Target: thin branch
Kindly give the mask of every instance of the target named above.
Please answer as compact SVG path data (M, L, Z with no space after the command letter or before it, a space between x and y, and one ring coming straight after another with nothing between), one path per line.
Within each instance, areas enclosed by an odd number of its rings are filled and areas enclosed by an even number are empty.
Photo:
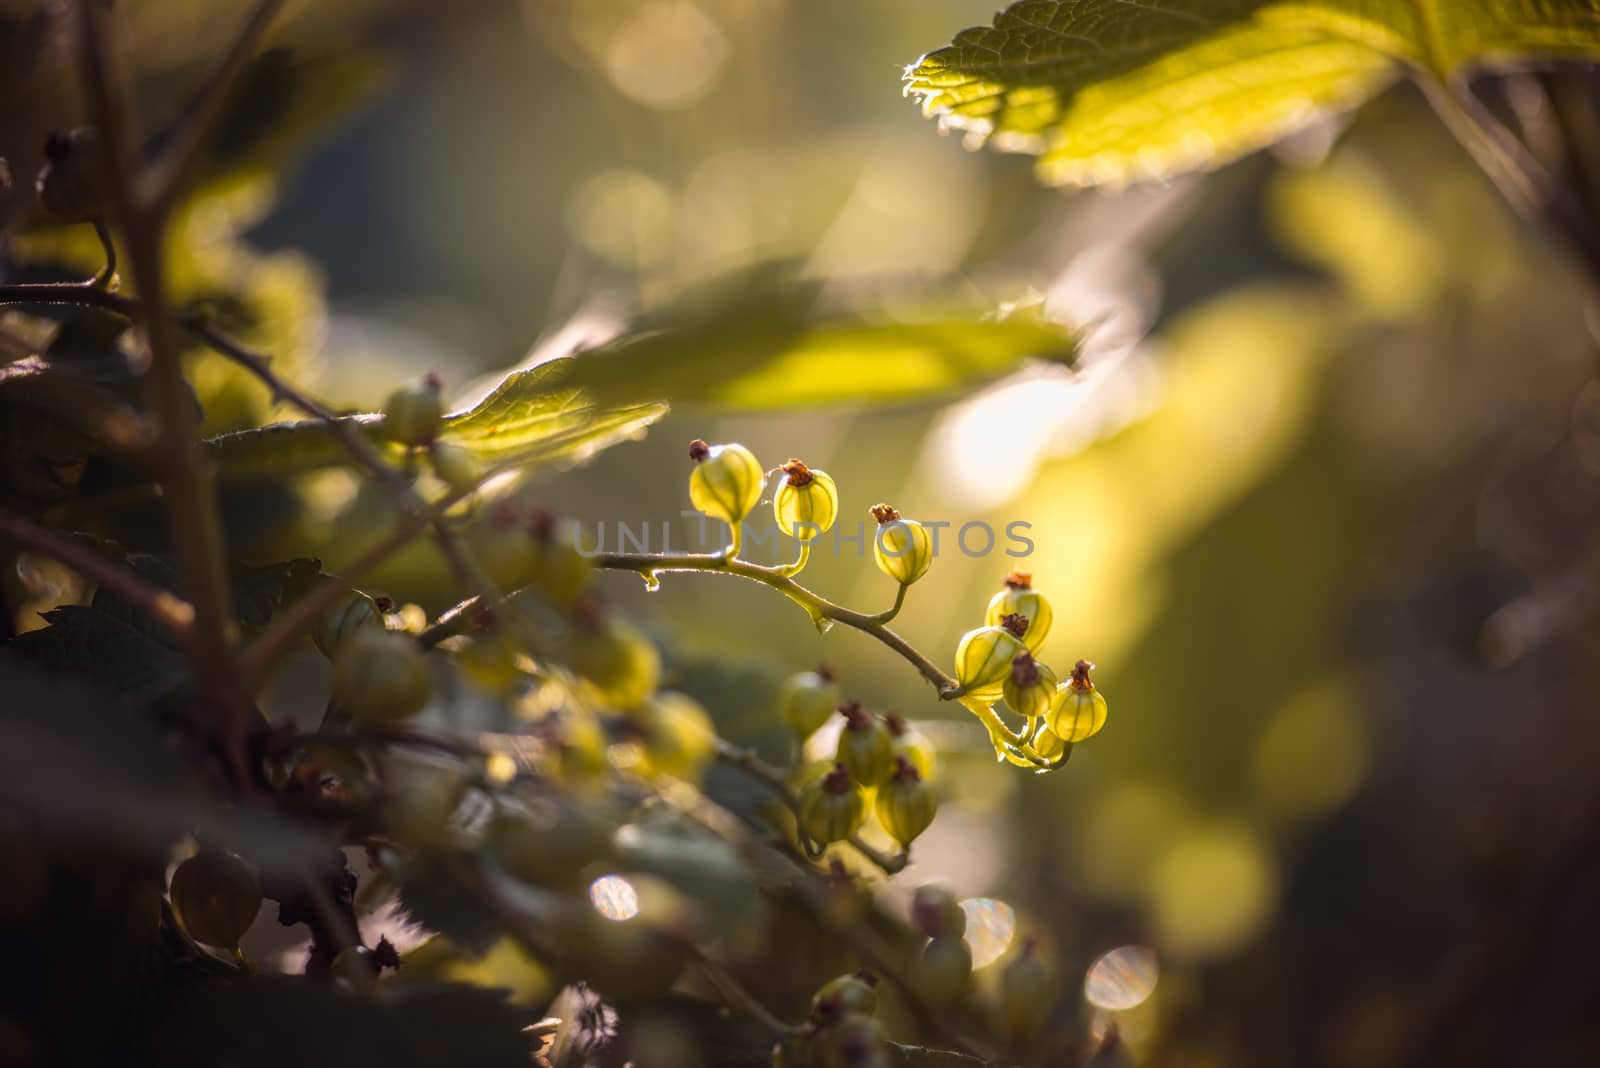
M152 584L85 545L16 515L0 512L0 538L46 555L87 577L136 607L153 620L181 645L187 647L193 636L194 608L188 602Z
M786 1023L761 1004L733 975L696 947L694 962L702 974L730 1009L743 1012L757 1020L777 1037L783 1038L804 1034L809 1030L805 1027Z
M163 215L172 208L206 141L212 132L259 42L283 6L283 0L259 0L237 33L226 55L186 109L169 143L146 172L138 190L138 203L148 207L155 215Z
M105 146L105 169L114 220L122 225L134 286L140 295L137 318L152 361L147 379L150 409L159 431L153 454L160 465L160 483L184 592L193 604L194 622L191 655L197 680L224 710L222 741L242 781L248 780L244 767L244 734L249 705L239 699L233 667L233 623L220 517L208 470L194 436L191 395L184 377L170 318L166 315L163 260L164 214L140 210L132 195L130 146L139 144L137 118L126 105L117 57L102 19L100 0L79 0L79 45L84 89Z
M1584 210L1528 150L1464 84L1448 86L1431 75L1419 72L1415 79L1436 115L1518 213L1546 227L1579 256L1592 281L1600 281L1600 234Z
M799 817L799 799L790 788L786 778L781 770L763 761L753 750L736 746L718 737L716 744L716 759L743 771L760 782L780 798L788 808ZM909 850L892 855L887 854L865 842L855 833L844 840L865 858L891 876L903 870L909 862Z

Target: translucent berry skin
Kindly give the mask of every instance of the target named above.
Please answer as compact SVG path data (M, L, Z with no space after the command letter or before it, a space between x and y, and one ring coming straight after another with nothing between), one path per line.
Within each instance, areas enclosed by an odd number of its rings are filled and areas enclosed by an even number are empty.
M349 590L321 620L312 631L313 642L322 654L332 660L346 640L359 631L366 628L381 629L384 625L383 615L372 598L357 590Z
M832 979L818 990L812 1001L812 1019L820 1025L825 1025L835 1022L846 1015L857 1014L871 1016L876 1010L879 1001L876 989L857 975L847 974Z
M936 777L938 766L937 754L931 743L921 734L914 730L909 730L904 733L893 737L893 756L905 758L919 773L924 781L932 782Z
M780 717L788 728L801 737L808 737L823 725L833 713L840 700L840 690L833 681L814 671L807 671L791 676L785 680L780 689L779 700Z
M831 787L832 773L810 783L801 794L799 818L801 828L818 842L826 844L847 838L858 830L865 818L867 805L861 790L849 784L842 790Z
M824 471L809 468L810 481L797 487L786 480L780 484L773 501L775 517L780 531L803 541L808 541L831 528L836 521L838 513L838 493L834 480Z
M937 812L938 805L937 792L931 784L923 781L913 770L911 776L894 776L879 789L876 804L877 815L884 828L902 848L907 847L931 825Z
M1053 610L1048 600L1034 589L1008 587L994 595L987 608L985 621L988 626L999 626L1005 616L1014 614L1023 616L1030 622L1023 639L1031 653L1037 654L1047 637L1053 623Z
M1097 688L1077 688L1070 681L1057 686L1056 700L1047 714L1046 724L1050 731L1066 742L1075 743L1088 739L1100 731L1107 720L1107 702Z
M1027 650L1024 642L1002 626L986 626L967 632L959 642L955 657L956 677L968 694L986 701L1001 697L1016 657Z
M1047 714L1057 699L1058 680L1054 672L1045 664L1036 661L1032 662L1032 682L1018 683L1015 661L1012 670L1004 679L1002 692L1006 703L1014 712L1030 719Z
M888 1068L893 1062L885 1028L875 1017L864 1014L851 1014L819 1036L821 1068Z
M573 668L589 682L602 702L616 710L639 709L655 690L659 682L661 671L660 655L646 636L630 623L620 619L610 619L596 632L583 631L575 635L571 660Z
M357 720L380 725L388 725L408 721L425 706L431 694L431 677L423 655L413 638L403 633L373 628L362 628L342 644L333 661L332 696L340 708Z
M1047 724L1045 729L1040 730L1034 739L1032 745L1035 753L1041 758L1048 761L1058 761L1065 752L1067 743L1049 729Z
M175 868L169 888L172 906L185 931L198 943L232 951L256 917L262 902L262 894L256 873L237 856L219 850L203 849Z
M37 175L36 190L41 204L49 215L61 222L73 223L88 222L103 216L104 206L101 192L102 152L96 128L87 126L51 136L46 146L47 162Z
M644 745L648 774L668 776L697 784L703 780L705 769L715 757L716 735L714 724L704 707L687 695L670 691L658 694L647 703L642 724L645 735Z
M390 393L384 404L382 429L388 440L407 446L427 445L432 441L440 426L444 412L441 391L436 381L428 377L400 386Z
M1041 1030L1054 1004L1057 992L1054 976L1032 945L1024 947L1005 967L1000 976L1000 995L998 1021L1003 1032L1013 1041L1021 1042L1031 1038Z
M971 953L962 937L938 936L930 940L908 970L908 977L914 989L929 1003L936 1006L950 1005L960 1000L966 992L971 976L972 964Z
M455 661L458 668L476 685L492 694L507 695L514 690L524 676L518 661L523 645L514 632L503 626L496 626L474 635L456 654Z
M887 779L894 765L893 742L885 726L878 717L863 714L859 727L856 722L848 723L840 735L836 759L845 766L854 781L864 786L878 786Z
M482 474L482 467L477 455L472 449L454 442L435 440L429 448L429 461L435 475L455 492L468 492L476 485Z
M944 886L937 884L927 884L917 888L913 896L912 917L914 924L921 933L930 938L946 938L959 940L963 937L967 924L967 915L954 895Z
M691 473L689 490L691 502L696 510L734 526L748 516L759 501L765 485L766 475L759 462L750 450L739 444L712 445L704 459L697 461Z
M916 521L898 518L879 526L874 538L874 556L880 570L901 585L908 585L920 579L929 569L933 560L932 540L928 529Z

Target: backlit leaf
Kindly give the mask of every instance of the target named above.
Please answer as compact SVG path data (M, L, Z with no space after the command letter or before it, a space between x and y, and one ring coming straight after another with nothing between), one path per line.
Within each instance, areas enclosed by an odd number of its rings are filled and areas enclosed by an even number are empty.
M1324 112L1356 106L1383 88L1406 66L1452 80L1471 67L1532 58L1591 58L1600 54L1600 10L1589 0L1165 0L1019 0L996 16L993 26L964 29L950 45L925 55L905 73L907 92L921 99L925 113L1000 148L1040 154L1039 175L1050 184L1118 184L1222 165L1305 126Z

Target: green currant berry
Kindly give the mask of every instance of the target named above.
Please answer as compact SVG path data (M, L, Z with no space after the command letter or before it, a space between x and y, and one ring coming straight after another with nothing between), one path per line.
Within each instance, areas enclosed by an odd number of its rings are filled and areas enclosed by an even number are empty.
M880 1022L870 1015L854 1014L843 1019L821 1036L822 1068L888 1068L892 1063L886 1030Z
M826 472L810 468L798 459L791 459L780 468L786 476L774 497L774 511L779 529L802 541L808 541L833 527L838 513L838 492L833 480Z
M923 781L916 767L903 757L896 757L893 774L879 790L876 802L877 815L884 828L902 848L906 848L927 829L935 817L938 805L937 793L932 785Z
M933 938L962 939L967 923L966 913L955 896L945 887L938 884L924 884L914 892L912 907L912 922L925 937Z
M1032 747L1036 755L1045 760L1054 762L1059 760L1065 752L1067 743L1054 733L1047 724L1038 731L1032 742Z
M838 976L822 986L813 998L811 1020L819 1026L829 1026L849 1015L856 1014L870 1016L875 1012L878 1004L877 979L868 972Z
M233 951L256 917L262 902L262 891L254 870L237 856L220 850L202 849L179 865L174 871L169 886L169 894L174 911L186 932L198 943Z
M999 1022L1002 1030L1013 1042L1023 1042L1037 1034L1043 1026L1055 1001L1057 990L1053 974L1038 952L1037 944L1031 939L1024 942L1020 950L1004 968L1000 976Z
M1042 646L1053 624L1053 611L1049 602L1043 595L1032 589L1032 574L1014 570L1006 576L1003 587L991 600L986 611L986 625L999 626L1006 616L1016 614L1028 620L1029 625L1024 635L1024 640L1030 651L1036 654Z
M469 491L476 487L482 476L482 466L474 449L458 443L435 439L429 446L429 460L435 475L452 490L460 493Z
M878 526L874 541L874 555L879 569L902 585L908 585L918 580L928 571L933 559L932 539L928 529L916 521L903 519L891 505L877 504L870 511Z
M715 756L717 738L713 722L703 706L688 695L664 691L648 701L644 711L644 745L648 774L673 777L698 784L702 780L705 769Z
M611 856L614 827L591 806L564 799L541 799L524 809L504 810L492 818L483 831L483 846L508 873L530 884L554 888L569 888L582 882L589 867Z
M1075 665L1070 679L1057 688L1055 701L1047 715L1046 723L1049 729L1065 742L1076 743L1090 738L1101 730L1107 719L1107 703L1090 678L1094 664L1086 660L1079 660Z
M789 729L802 738L808 737L825 723L839 703L839 687L834 683L831 671L824 665L811 672L802 672L787 678L780 687L779 700L780 717Z
M474 559L493 583L503 591L517 590L529 585L537 578L540 566L539 555L529 528L530 514L524 504L512 496L489 502L466 530L466 545Z
M536 567L532 582L561 608L569 608L576 603L587 588L594 571L594 561L578 550L578 526L573 520L561 520L544 511L535 511L529 519L529 528L536 551Z
M430 374L418 380L399 387L390 393L384 404L382 428L385 436L390 440L406 446L420 446L429 444L434 438L440 426L444 412L441 380L435 375Z
M382 629L384 625L383 613L375 600L359 590L352 589L345 594L317 624L312 633L314 644L326 657L332 659L346 640L357 631L365 629Z
M935 779L938 765L937 754L931 743L898 714L891 713L884 718L893 742L893 754L898 757L903 757L913 765L925 781L931 782Z
M576 957L580 963L582 977L597 991L613 1002L640 1001L665 994L689 960L689 948L683 941L640 917L621 922L597 916L582 926L582 942Z
M476 685L489 693L503 696L511 693L524 677L521 662L523 643L510 627L495 625L475 633L455 654L455 663L462 673Z
M706 515L735 526L749 515L759 501L766 482L765 472L751 451L739 444L711 445L696 438L690 445L690 457L696 464L690 478L690 498L694 507Z
M613 709L626 710L639 708L656 689L661 673L660 657L655 647L639 629L624 620L610 617L593 628L580 628L575 637L571 660L573 668L589 682L599 700Z
M423 653L410 635L364 626L344 641L334 656L331 689L336 704L356 720L376 724L393 724L410 719L426 705L431 694L431 678Z
M80 127L65 133L54 133L48 138L45 147L46 163L39 173L36 188L42 207L56 220L70 223L89 222L101 217L104 211L102 192L102 150L95 127Z
M1028 650L1022 639L1028 624L1022 616L1007 616L1002 626L987 626L970 631L962 637L956 652L956 678L969 695L980 699L991 700L1002 696L1005 681L1010 675L1015 658Z
M963 938L939 936L931 939L907 971L907 977L913 988L924 999L934 1006L948 1006L958 1001L965 995L971 975L972 960L970 951Z
M1056 698L1057 677L1048 666L1034 659L1030 653L1024 651L1014 658L1010 672L1004 679L1002 692L1007 705L1015 712L1031 720L1048 712Z
M837 750L837 761L846 768L857 783L868 787L878 786L886 780L893 767L893 742L887 728L879 718L863 710L857 701L842 704L839 709L846 721L840 735Z
M555 775L565 782L577 784L594 782L608 770L606 755L607 739L604 730L593 715L573 713L561 716L556 727L549 733Z
M799 825L810 837L823 844L845 839L857 831L865 818L866 806L863 794L852 781L844 765L840 763L826 774L807 785L800 796Z

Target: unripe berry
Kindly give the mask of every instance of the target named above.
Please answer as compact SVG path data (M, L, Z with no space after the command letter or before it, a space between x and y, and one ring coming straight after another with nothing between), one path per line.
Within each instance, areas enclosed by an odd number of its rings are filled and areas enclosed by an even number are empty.
M847 838L858 830L866 815L865 799L843 764L836 764L833 770L808 784L800 796L799 825L810 837L824 844Z
M780 717L787 727L802 738L808 737L825 723L839 703L839 687L834 683L831 671L825 666L820 666L817 670L799 673L786 679L780 687L779 698Z
M664 994L682 971L689 958L689 948L681 939L640 917L620 922L598 916L583 928L581 951L576 957L581 976L597 991L613 1002L641 1001Z
M902 717L894 712L885 716L885 724L892 738L894 756L905 758L914 766L925 781L931 782L935 779L938 766L937 753L928 739L915 729Z
M917 769L903 757L897 757L892 777L879 790L876 805L877 816L884 828L902 848L906 848L930 826L937 812L938 803L936 791L931 784L923 781Z
M1014 658L1011 670L1004 679L1002 692L1007 705L1015 712L1031 720L1048 712L1056 698L1057 677L1048 666L1035 660L1027 651Z
M1044 760L1054 762L1059 760L1066 751L1067 743L1054 733L1047 725L1039 730L1032 743L1032 747L1036 755Z
M856 1014L845 1018L821 1036L820 1047L823 1068L890 1068L892 1060L886 1031L881 1023L870 1015Z
M868 972L835 977L818 990L812 1001L811 1021L823 1028L838 1022L846 1016L855 1014L871 1016L876 1010L879 1001L876 989L877 979Z
M585 591L594 572L594 561L578 550L578 529L575 521L559 519L539 509L530 516L529 530L532 535L536 554L536 567L533 582L554 604L569 609Z
M579 629L574 638L571 661L573 668L590 683L600 701L617 711L638 708L656 689L661 673L660 657L655 647L639 629L623 619L610 618L591 628Z
M932 540L928 529L916 521L903 519L891 505L877 504L870 511L878 526L874 541L874 553L877 564L881 571L902 585L914 583L926 573L933 560Z
M716 735L714 724L702 705L687 695L675 692L662 692L647 702L642 725L648 774L669 776L698 784L702 780L705 769L715 757Z
M46 163L38 174L36 189L42 206L56 220L70 223L89 222L101 217L104 212L102 189L103 161L100 141L95 127L85 126L63 133L52 133L45 144Z
M840 734L837 751L837 761L845 767L856 782L864 786L877 786L886 780L893 767L893 743L887 729L879 718L863 710L858 702L848 702L838 708L847 721Z
M913 988L923 999L935 1006L946 1006L959 1001L965 994L970 980L972 965L971 953L963 938L940 936L931 939L907 971L907 977Z
M1040 593L1032 589L1032 576L1029 572L1013 571L1005 577L1003 588L991 599L986 612L986 625L998 626L1007 615L1019 615L1028 620L1029 625L1023 637L1030 651L1036 654L1042 646L1053 624L1053 610L1048 600Z
M334 657L331 690L336 705L355 719L372 724L394 724L410 719L426 705L431 693L431 678L423 655L412 636L364 626L342 644Z
M987 626L970 631L962 637L956 652L956 678L969 695L986 700L992 700L1002 695L1005 681L1009 676L1015 659L1027 650L1022 638L1028 623L1022 616L1007 616L1001 626Z
M504 625L492 625L473 635L455 654L455 664L473 683L492 694L508 695L524 677L520 662L522 644L514 630Z
M690 445L690 456L696 465L690 477L690 496L692 505L703 514L735 526L748 516L760 499L766 480L765 472L751 451L739 444L710 445L696 438Z
M1100 731L1107 719L1107 702L1089 677L1094 665L1086 660L1079 660L1074 668L1070 679L1057 688L1055 701L1047 714L1046 724L1050 730L1064 741L1074 743L1088 739Z
M967 915L954 895L944 886L937 884L927 884L917 888L913 897L911 912L913 924L927 938L944 938L960 940L963 936L967 925Z
M355 945L341 950L334 959L330 968L331 977L347 984L357 990L366 990L375 986L378 976L378 970L372 951L363 946Z
M185 931L197 942L222 949L236 949L240 939L256 917L262 902L262 892L255 872L237 856L220 850L202 849L179 865L173 872L169 888L172 906Z
M347 639L359 631L367 628L380 629L384 627L383 614L375 600L359 590L351 589L319 620L312 633L314 644L325 657L332 659Z
M429 460L435 475L452 490L458 492L467 492L475 487L482 475L482 467L477 454L473 449L458 443L442 440L434 440L429 447Z
M1037 1034L1046 1020L1055 1000L1057 992L1054 975L1039 953L1035 942L1027 940L1013 959L1005 966L1000 976L999 1025L1012 1042L1023 1042Z
M390 440L406 446L428 445L433 439L443 418L442 382L436 375L430 374L420 379L397 388L390 393L384 404L382 427L384 435Z
M833 527L838 513L838 492L833 479L824 471L809 468L799 459L791 459L780 468L786 476L774 496L774 511L779 529L801 541L808 541Z
M524 810L504 810L491 819L483 831L483 846L509 874L536 886L567 888L578 884L587 876L587 867L611 856L613 826L587 805L561 799L543 799Z

